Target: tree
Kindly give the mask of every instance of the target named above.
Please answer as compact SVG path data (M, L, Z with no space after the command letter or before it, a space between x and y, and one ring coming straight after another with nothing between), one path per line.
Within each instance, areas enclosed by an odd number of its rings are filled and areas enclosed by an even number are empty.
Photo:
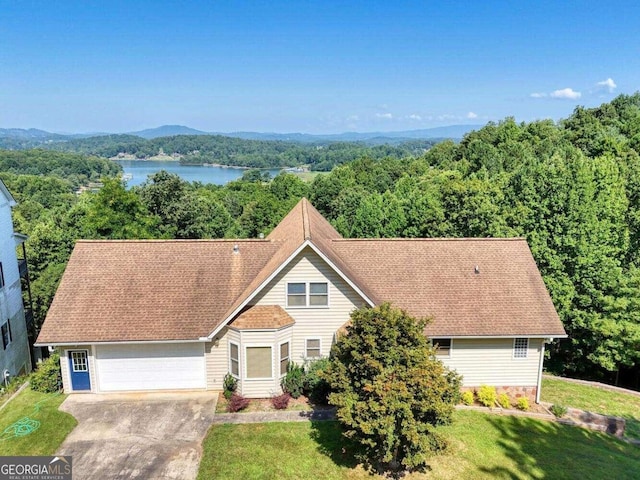
M370 468L386 471L423 468L432 454L446 449L447 443L437 432L436 426L450 423L455 404L459 396L460 377L435 358L433 350L424 334L425 320L418 320L386 303L376 308L364 308L353 312L347 334L340 337L332 349L330 365L325 374L333 392L329 395L329 403L337 407L337 417L343 428L345 436L357 442L362 448L359 458Z

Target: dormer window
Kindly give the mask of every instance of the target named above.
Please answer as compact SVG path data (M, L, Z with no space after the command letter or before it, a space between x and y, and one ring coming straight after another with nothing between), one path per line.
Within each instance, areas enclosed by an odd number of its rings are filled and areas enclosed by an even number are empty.
M287 307L323 307L328 306L328 282L293 282L287 284Z

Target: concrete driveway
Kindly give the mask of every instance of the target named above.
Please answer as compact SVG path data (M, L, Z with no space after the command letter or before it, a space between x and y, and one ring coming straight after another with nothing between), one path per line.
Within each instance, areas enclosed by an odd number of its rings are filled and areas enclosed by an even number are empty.
M73 455L73 479L194 479L197 474L202 451L201 444L213 420L217 399L217 392L182 392L174 393L116 394L71 394L59 408L73 415L78 421L78 425L65 440L56 453L60 455Z

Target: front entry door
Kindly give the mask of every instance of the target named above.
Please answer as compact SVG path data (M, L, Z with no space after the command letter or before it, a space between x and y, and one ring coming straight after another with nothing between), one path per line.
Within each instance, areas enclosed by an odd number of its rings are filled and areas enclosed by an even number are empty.
M89 371L87 350L75 350L68 352L69 358L69 366L71 377L72 389L74 391L91 390Z

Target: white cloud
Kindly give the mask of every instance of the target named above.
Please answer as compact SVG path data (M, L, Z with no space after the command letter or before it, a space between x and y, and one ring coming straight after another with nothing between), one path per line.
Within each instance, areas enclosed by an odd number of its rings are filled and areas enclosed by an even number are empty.
M550 96L553 98L562 99L569 99L574 100L580 98L582 94L579 92L575 91L571 88L566 88L562 89L551 92Z
M531 93L530 96L532 98L544 98L548 96L546 93L534 92L535 93Z
M392 119L393 117L394 116L390 113L376 113L376 117L380 119Z
M418 121L422 120L422 117L419 115L416 114L412 114L408 116L409 119Z
M479 116L477 114L471 111L467 113L466 118L469 119L475 119Z
M614 80L610 77L605 80L597 83L598 86L606 88L609 92L610 93L612 93L617 87L616 82L615 84Z

